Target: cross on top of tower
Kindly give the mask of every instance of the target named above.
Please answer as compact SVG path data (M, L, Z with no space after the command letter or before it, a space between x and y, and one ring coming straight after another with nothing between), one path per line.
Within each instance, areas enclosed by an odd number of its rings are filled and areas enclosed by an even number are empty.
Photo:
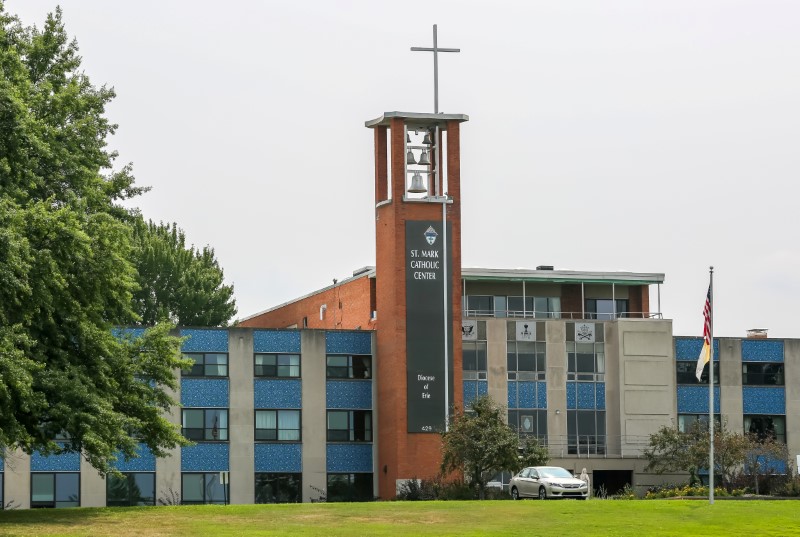
M437 32L437 25L433 24L433 47L411 47L411 51L420 51L433 52L434 62L434 113L439 113L438 106L438 52L460 52L460 49L452 48L442 48L438 47Z

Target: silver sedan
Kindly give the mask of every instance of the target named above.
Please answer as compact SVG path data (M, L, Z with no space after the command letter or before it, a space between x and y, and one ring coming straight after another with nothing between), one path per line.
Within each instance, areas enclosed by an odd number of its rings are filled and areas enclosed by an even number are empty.
M588 484L576 478L568 471L560 467L526 467L511 479L509 489L514 500L526 497L535 497L540 499L555 498L573 498L585 500L588 496Z

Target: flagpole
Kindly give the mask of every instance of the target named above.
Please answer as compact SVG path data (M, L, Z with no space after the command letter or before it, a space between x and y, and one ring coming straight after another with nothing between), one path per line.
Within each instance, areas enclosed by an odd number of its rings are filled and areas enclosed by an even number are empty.
M714 350L713 327L713 274L714 268L710 265L709 270L710 277L709 290L710 297L709 302L710 306L709 310L709 332L710 348L709 352L710 356L709 363L709 429L710 439L709 462L709 504L714 505Z

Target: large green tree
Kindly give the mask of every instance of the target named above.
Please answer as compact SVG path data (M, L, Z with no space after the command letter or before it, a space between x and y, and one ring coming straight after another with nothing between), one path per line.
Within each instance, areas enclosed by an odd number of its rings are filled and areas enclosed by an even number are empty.
M224 284L223 271L215 257L214 250L207 246L201 250L191 246L187 248L184 233L176 224L158 224L138 218L134 222L134 260L137 271L139 288L134 294L134 307L143 325L151 325L166 319L183 326L225 326L236 313L235 301L233 297L233 286Z
M544 464L548 459L547 453L532 439L524 443L522 457L520 457L520 444L518 435L507 423L507 411L495 403L487 395L475 399L471 404L469 412L457 412L453 418L447 431L442 433L443 454L441 467L442 473L462 472L470 486L477 490L480 499L484 499L487 482L498 472L503 471L517 472L522 466Z
M99 471L107 471L116 454L133 457L141 440L157 455L185 442L178 431L161 413L173 403L168 391L176 386L174 370L182 365L178 339L169 336L169 325L158 326L136 339L114 334L113 327L133 323L138 319L131 303L137 280L132 258L130 213L118 203L141 193L127 167L114 171L115 154L106 148L106 139L117 128L105 118L105 106L114 96L113 89L94 86L80 68L77 43L68 39L59 10L49 16L42 29L23 27L16 18L8 14L0 0L0 226L0 447L51 453L62 449L80 451ZM52 442L57 436L70 439L62 445Z

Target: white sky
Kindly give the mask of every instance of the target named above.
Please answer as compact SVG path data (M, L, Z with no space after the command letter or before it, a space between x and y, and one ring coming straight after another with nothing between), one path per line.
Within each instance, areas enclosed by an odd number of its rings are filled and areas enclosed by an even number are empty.
M800 2L767 0L550 1L404 1L139 1L62 0L67 31L79 41L84 68L96 85L113 85L118 94L107 115L121 126L111 143L120 153L119 165L132 161L138 184L154 188L136 202L148 219L178 222L194 245L212 245L235 294L241 318L322 287L364 265L375 265L372 132L363 123L388 111L433 112L432 55L409 51L410 46L431 46L433 23L439 24L439 46L461 48L462 53L440 55L440 111L471 116L462 128L463 266L509 268L555 265L556 269L665 272L661 311L674 321L675 335L700 335L709 264L715 266L715 336L744 336L747 328L768 328L772 337L800 337L800 271L798 178L800 159ZM6 0L6 10L39 27L56 0Z

